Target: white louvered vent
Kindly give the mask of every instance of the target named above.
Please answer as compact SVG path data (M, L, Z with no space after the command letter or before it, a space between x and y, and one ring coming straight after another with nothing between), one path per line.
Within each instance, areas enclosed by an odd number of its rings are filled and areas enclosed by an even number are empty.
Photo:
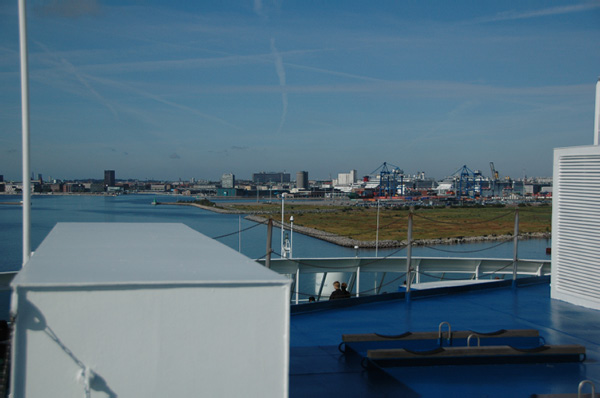
M600 146L555 149L554 169L553 216L552 287L552 297L588 307L600 309Z

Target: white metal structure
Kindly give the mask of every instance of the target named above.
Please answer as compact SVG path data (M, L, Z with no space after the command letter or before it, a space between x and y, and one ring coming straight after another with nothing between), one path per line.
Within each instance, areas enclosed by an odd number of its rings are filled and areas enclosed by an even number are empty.
M560 299L575 304L595 309L600 309L600 148L599 144L600 130L600 78L596 85L596 94L594 128L594 146L562 148L555 149L554 156L553 185L552 246L552 298Z
M28 65L27 32L26 4L25 0L19 0L18 6L19 10L20 59L21 89L22 134L22 172L23 186L22 190L23 204L22 203L23 215L22 225L23 227L23 266L27 263L31 254L30 232L31 226L31 188L30 165L30 142L29 119L29 88Z
M289 349L289 309L290 283L288 279L271 271L233 250L181 224L65 223L55 227L11 284L13 290L12 311L16 316L13 344L13 355L11 388L13 397L236 397L284 397L288 395Z
M591 308L600 309L600 146L587 146L554 149L554 178L552 228L553 237L552 242L552 297Z
M497 258L466 258L444 257L417 257L411 256L410 263L411 275L409 279L404 276L407 271L408 261L407 257L364 257L271 259L270 268L278 273L296 278L295 285L299 285L301 275L312 276L316 283L314 291L305 291L304 294L323 297L323 287L330 287L334 280L342 281L345 275L353 274L356 282L356 296L379 294L382 284L375 282L375 289L368 288L360 294L360 274L388 273L392 279L399 275L403 276L393 285L388 285L386 289L394 288L402 284L402 280L410 280L417 284L422 284L421 275L432 275L436 277L453 279L457 277L468 275L473 281L485 280L485 278L496 278L507 279L512 278L515 272L519 276L546 276L551 274L550 261L544 260L519 259ZM470 279L464 279L450 284L468 284ZM265 260L260 259L256 261L264 265Z
M596 89L595 108L594 131L594 145L600 145L600 77L596 84Z

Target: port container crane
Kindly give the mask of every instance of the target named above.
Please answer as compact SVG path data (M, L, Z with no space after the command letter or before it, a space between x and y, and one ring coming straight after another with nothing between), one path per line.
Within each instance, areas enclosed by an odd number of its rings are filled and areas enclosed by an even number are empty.
M455 178L455 185L457 181L459 186L456 186L456 195L458 199L464 196L471 198L475 198L476 194L476 188L477 180L481 183L481 173L478 171L474 172L464 165L453 174ZM479 186L479 192L481 192L481 185ZM479 177L479 180L476 178Z
M372 172L371 175L379 174L379 185L377 189L378 196L385 197L395 196L396 193L399 186L403 190L403 181L404 173L402 169L394 165L390 164L391 168L389 167L387 162L385 162Z

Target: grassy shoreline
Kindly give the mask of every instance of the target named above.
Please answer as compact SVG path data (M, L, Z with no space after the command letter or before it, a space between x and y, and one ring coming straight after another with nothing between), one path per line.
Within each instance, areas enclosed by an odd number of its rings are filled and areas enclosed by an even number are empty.
M421 208L414 211L413 222L413 239L417 241L433 241L441 243L460 243L466 241L500 240L509 238L514 234L515 210L519 209L519 236L526 237L547 238L551 237L551 206L526 206L522 207L467 207L445 208ZM323 206L290 205L285 207L285 223L289 224L289 216L294 215L294 229L299 231L302 227L328 235L332 235L354 241L368 243L379 241L401 242L407 239L409 209L399 208L380 209L379 218L379 233L377 238L377 209L345 206L338 206L334 208ZM270 217L279 222L281 221L280 205L262 206L232 205L227 208L255 213L251 209L263 211L262 218ZM267 215L263 213L268 209L272 211ZM318 233L309 234L317 237Z
M413 244L418 245L453 244L473 242L509 240L513 238L516 209L519 213L519 238L550 238L552 207L547 205L540 206L488 207L463 207L417 208L413 214ZM285 223L284 228L289 229L289 217L294 215L294 231L346 247L358 246L363 248L386 247L391 248L405 245L407 237L409 209L400 207L381 208L379 214L379 228L377 228L377 208L325 203L298 204L292 202L285 205ZM277 203L220 204L216 206L208 206L197 203L182 201L161 204L194 206L207 210L227 214L247 214L246 219L265 224L269 218L273 218L275 226L281 226L281 205Z

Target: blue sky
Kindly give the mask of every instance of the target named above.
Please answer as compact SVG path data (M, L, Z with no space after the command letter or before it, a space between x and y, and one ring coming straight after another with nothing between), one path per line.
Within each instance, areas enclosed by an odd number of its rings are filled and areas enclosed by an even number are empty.
M489 162L493 160L502 177L551 176L553 148L593 144L594 88L600 72L600 1L370 1L248 0L244 1L32 0L28 3L32 172L55 178L102 178L104 169L115 169L117 178L162 179L219 179L222 173L233 172L238 179L250 178L255 171L308 171L310 179L325 179L353 168L365 176L385 161L400 167L407 173L423 172L439 179L466 165L489 175ZM0 173L7 179L21 179L21 136L17 1L0 1Z

